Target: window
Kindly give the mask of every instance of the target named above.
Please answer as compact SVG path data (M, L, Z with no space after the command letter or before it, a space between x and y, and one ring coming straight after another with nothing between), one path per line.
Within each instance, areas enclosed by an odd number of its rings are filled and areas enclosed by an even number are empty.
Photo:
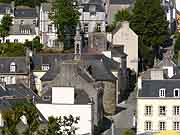
M88 33L88 23L85 23L84 26L84 32L87 33Z
M33 20L33 24L36 24L36 20Z
M145 130L147 131L151 131L152 129L152 122L150 121L146 121L145 124Z
M12 62L10 65L10 72L16 72L16 66L15 62Z
M178 131L180 130L180 122L173 122L173 130Z
M180 106L175 106L174 105L173 110L174 115L180 115Z
M152 106L145 106L145 115L152 115Z
M166 122L159 122L159 130L161 131L166 130L166 127L164 126L166 126L165 123Z
M48 71L50 67L49 68L49 64L43 64L42 67L43 72L44 71Z
M177 89L174 89L174 97L179 97L179 89L175 88Z
M21 24L24 24L24 20L21 20Z
M166 115L166 107L164 106L160 106L159 109L159 115L164 115L162 116Z
M101 32L101 24L98 23L96 26L96 30L97 32Z
M14 39L14 43L18 43L18 39Z
M5 82L5 77L3 76L0 77L1 81L0 79L1 82Z
M10 40L8 39L6 39L6 43L10 43Z
M51 97L49 96L44 96L42 97L43 101L50 101L51 99Z
M159 92L159 97L165 97L165 89L160 89Z
M52 31L52 25L48 25L48 32L51 33Z

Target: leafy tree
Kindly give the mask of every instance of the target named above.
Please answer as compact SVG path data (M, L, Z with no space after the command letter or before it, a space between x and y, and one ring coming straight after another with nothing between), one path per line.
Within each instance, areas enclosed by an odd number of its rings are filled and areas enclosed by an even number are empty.
M31 41L26 41L24 44L24 46L30 48L32 50L37 49L35 50L39 52L40 50L41 52L42 47L43 49L43 44L40 43L40 38L38 36L36 37Z
M23 109L24 114L25 118L26 116L28 128L25 130L24 135L33 135L37 132L35 131L38 131L39 125L40 124L39 121L39 114L37 108L31 103L26 103L24 104L23 105L24 111Z
M12 24L12 17L9 15L4 15L1 21L0 28L0 37L4 38L3 39L3 43L5 39L5 37L9 35L9 31L10 27Z
M134 131L130 129L126 129L123 133L122 135L135 135L135 132Z
M178 58L178 53L180 50L180 34L178 33L175 34L176 42L174 46L174 57L176 61Z
M169 39L169 34L168 23L166 20L166 18L164 10L160 4L160 0L136 0L135 5L133 10L133 14L130 21L131 28L138 34L139 38L139 49L140 55L147 63L144 64L149 65L153 65L153 59L156 55L158 58L159 47L164 45L167 39ZM144 52L143 48L144 49L145 47L146 51Z
M118 22L126 21L130 21L129 20L131 16L128 10L126 9L122 10L120 10L115 14L113 22L113 25L116 26Z
M57 118L51 117L49 117L48 122L48 126L47 130L45 129L41 129L38 133L38 134L47 135L74 135L76 134L76 130L78 129L76 126L77 122L78 124L79 118L80 117L74 117L72 115L68 116L69 117L65 116L61 117L61 116Z
M25 116L27 120L27 124L28 126L24 133L26 135L34 135L37 131L39 126L39 122L38 117L39 119L39 114L36 108L32 103L28 102L23 102L25 103L17 103L13 109L12 107L12 111L9 111L2 114L3 118L6 122L6 124L5 128L2 129L2 134L5 135L17 135L19 134L17 130L17 124L21 121L21 117L24 116Z
M3 40L3 44L5 40L5 37L9 35L8 33L8 29L7 31L1 24L0 27L0 38L1 36Z
M2 129L2 134L5 135L14 135L14 134L18 135L17 128L16 127L20 120L18 116L17 118L17 115L14 111L10 110L12 111L8 110L10 111L4 112L2 116L5 121L5 128Z
M11 3L12 0L0 0L0 3Z
M9 15L4 15L1 21L1 26L5 29L9 31L10 27L12 24L12 17Z
M54 22L57 27L58 31L59 38L62 42L63 41L65 37L64 38L65 34L65 31L70 31L72 34L72 28L74 28L77 24L79 22L79 18L80 14L78 10L77 0L55 0L55 3L53 5L53 11L50 15L50 17Z

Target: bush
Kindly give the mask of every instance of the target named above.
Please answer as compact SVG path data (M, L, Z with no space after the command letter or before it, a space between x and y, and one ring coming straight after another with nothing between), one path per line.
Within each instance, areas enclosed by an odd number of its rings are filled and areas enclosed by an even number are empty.
M25 56L25 48L23 44L19 43L4 43L0 44L0 56L6 56L10 57L21 56Z

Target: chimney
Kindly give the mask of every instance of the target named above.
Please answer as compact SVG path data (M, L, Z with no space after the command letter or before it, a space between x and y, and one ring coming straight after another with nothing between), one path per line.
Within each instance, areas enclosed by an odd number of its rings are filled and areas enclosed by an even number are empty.
M142 88L142 77L140 75L138 78L138 89L141 90Z

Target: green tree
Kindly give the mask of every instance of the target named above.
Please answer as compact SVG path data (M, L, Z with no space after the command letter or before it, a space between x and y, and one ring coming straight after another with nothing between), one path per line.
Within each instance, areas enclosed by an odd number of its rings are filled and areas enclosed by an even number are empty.
M9 31L10 27L12 24L12 17L8 14L9 15L4 15L1 21L1 26L8 31Z
M54 22L57 27L58 31L59 39L60 41L64 41L65 35L65 30L68 31L70 31L72 34L72 28L74 28L77 24L79 22L79 18L80 14L78 10L77 0L55 0L55 3L53 5L53 10L51 14L50 13L50 17Z
M24 133L24 135L34 135L38 130L40 122L39 119L39 113L36 107L31 103L27 103L29 102L23 104L24 111L23 109L24 115L25 116L27 120L27 124L28 126Z
M5 37L9 35L8 33L8 29L7 31L1 24L0 27L0 38L1 36L4 44L5 38Z
M168 38L169 40L169 35L168 23L166 19L165 13L163 8L160 4L160 0L136 0L133 11L133 14L130 21L130 25L133 30L138 34L139 38L139 49L140 55L147 63L144 64L148 65L152 65L153 63L152 59L158 54L159 47L164 45ZM144 52L144 48L146 49L145 54ZM149 57L154 57L152 58Z
M134 131L130 129L126 129L122 134L123 135L135 135L135 132Z
M38 134L47 135L74 135L76 134L76 130L78 129L76 126L77 123L78 125L79 117L74 117L71 115L67 116L69 117L65 116L61 117L61 116L57 118L51 117L49 117L48 121L48 125L47 130L45 129L41 129L38 133Z
M26 41L24 44L24 46L31 49L32 50L36 49L37 52L38 50L38 52L42 50L43 46L44 45L40 43L40 38L38 36L36 37L31 41Z
M128 10L126 9L122 10L120 10L115 14L113 22L113 25L116 26L118 22L126 21L130 21L129 20L131 16Z
M21 117L24 116L26 117L27 123L27 128L25 130L24 134L27 135L33 135L38 131L39 123L39 115L38 111L34 105L30 102L28 101L23 102L25 103L18 103L12 108L13 109L2 114L4 121L5 119L5 128L2 129L2 134L5 135L17 135L19 134L17 128L18 123L21 121Z
M4 15L1 21L0 28L0 37L2 37L3 41L4 44L5 37L9 35L10 26L12 25L12 17L9 15Z
M15 111L10 110L6 112L4 112L2 116L5 121L5 126L2 130L2 134L5 135L16 135L14 134L18 135L18 132L16 127L20 120L19 118L15 112Z

